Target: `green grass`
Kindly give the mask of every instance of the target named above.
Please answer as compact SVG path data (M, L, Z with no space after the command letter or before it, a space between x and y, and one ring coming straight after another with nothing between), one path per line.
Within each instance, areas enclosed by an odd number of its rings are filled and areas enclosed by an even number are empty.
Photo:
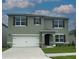
M72 52L76 52L76 50L75 46L63 46L59 47L49 48L43 48L42 50L46 53L63 53Z
M2 48L2 51L5 51L6 50L10 48Z
M56 57L50 57L53 59L76 59L76 56L58 56Z

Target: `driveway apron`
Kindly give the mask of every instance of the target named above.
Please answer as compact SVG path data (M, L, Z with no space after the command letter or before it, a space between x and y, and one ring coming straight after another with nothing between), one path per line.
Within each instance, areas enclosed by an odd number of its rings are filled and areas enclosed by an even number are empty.
M27 48L11 48L7 50L2 53L2 59L52 59L48 57L47 57L41 49L42 48L36 47L29 47Z

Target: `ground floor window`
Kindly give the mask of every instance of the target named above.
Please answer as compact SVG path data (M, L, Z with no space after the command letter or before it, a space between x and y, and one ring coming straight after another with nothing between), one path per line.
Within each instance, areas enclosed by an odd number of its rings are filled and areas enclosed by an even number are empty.
M65 42L65 35L55 35L55 42Z

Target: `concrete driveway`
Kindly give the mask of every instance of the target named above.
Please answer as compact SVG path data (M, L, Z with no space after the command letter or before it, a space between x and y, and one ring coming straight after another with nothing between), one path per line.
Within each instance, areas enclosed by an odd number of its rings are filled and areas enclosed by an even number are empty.
M30 48L11 48L7 50L2 53L2 58L5 59L49 59L51 58L47 57L41 49L42 48L37 47L34 47Z

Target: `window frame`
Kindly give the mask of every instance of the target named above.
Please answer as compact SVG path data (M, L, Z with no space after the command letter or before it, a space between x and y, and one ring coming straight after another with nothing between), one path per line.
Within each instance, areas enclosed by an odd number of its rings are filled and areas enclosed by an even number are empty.
M65 42L64 39L65 40L64 36L66 35L62 34L56 34L55 37L55 43L64 43ZM60 36L58 38L58 40L60 42L56 42L56 35ZM63 36L63 40L62 42L61 40L61 36Z
M56 29L63 29L64 28L64 20L62 19L54 19L53 22L53 28ZM61 27L60 26L60 21L62 21L63 23ZM57 28L55 25L55 21L57 21Z
M27 18L25 21L21 21L23 20L22 17L27 17L25 16L15 16L15 27L25 27L26 25ZM19 21L16 21L16 17L19 17ZM17 25L16 22L19 22L20 24L21 25ZM22 25L22 22L25 22L25 25Z
M34 25L41 25L41 17L34 17Z

